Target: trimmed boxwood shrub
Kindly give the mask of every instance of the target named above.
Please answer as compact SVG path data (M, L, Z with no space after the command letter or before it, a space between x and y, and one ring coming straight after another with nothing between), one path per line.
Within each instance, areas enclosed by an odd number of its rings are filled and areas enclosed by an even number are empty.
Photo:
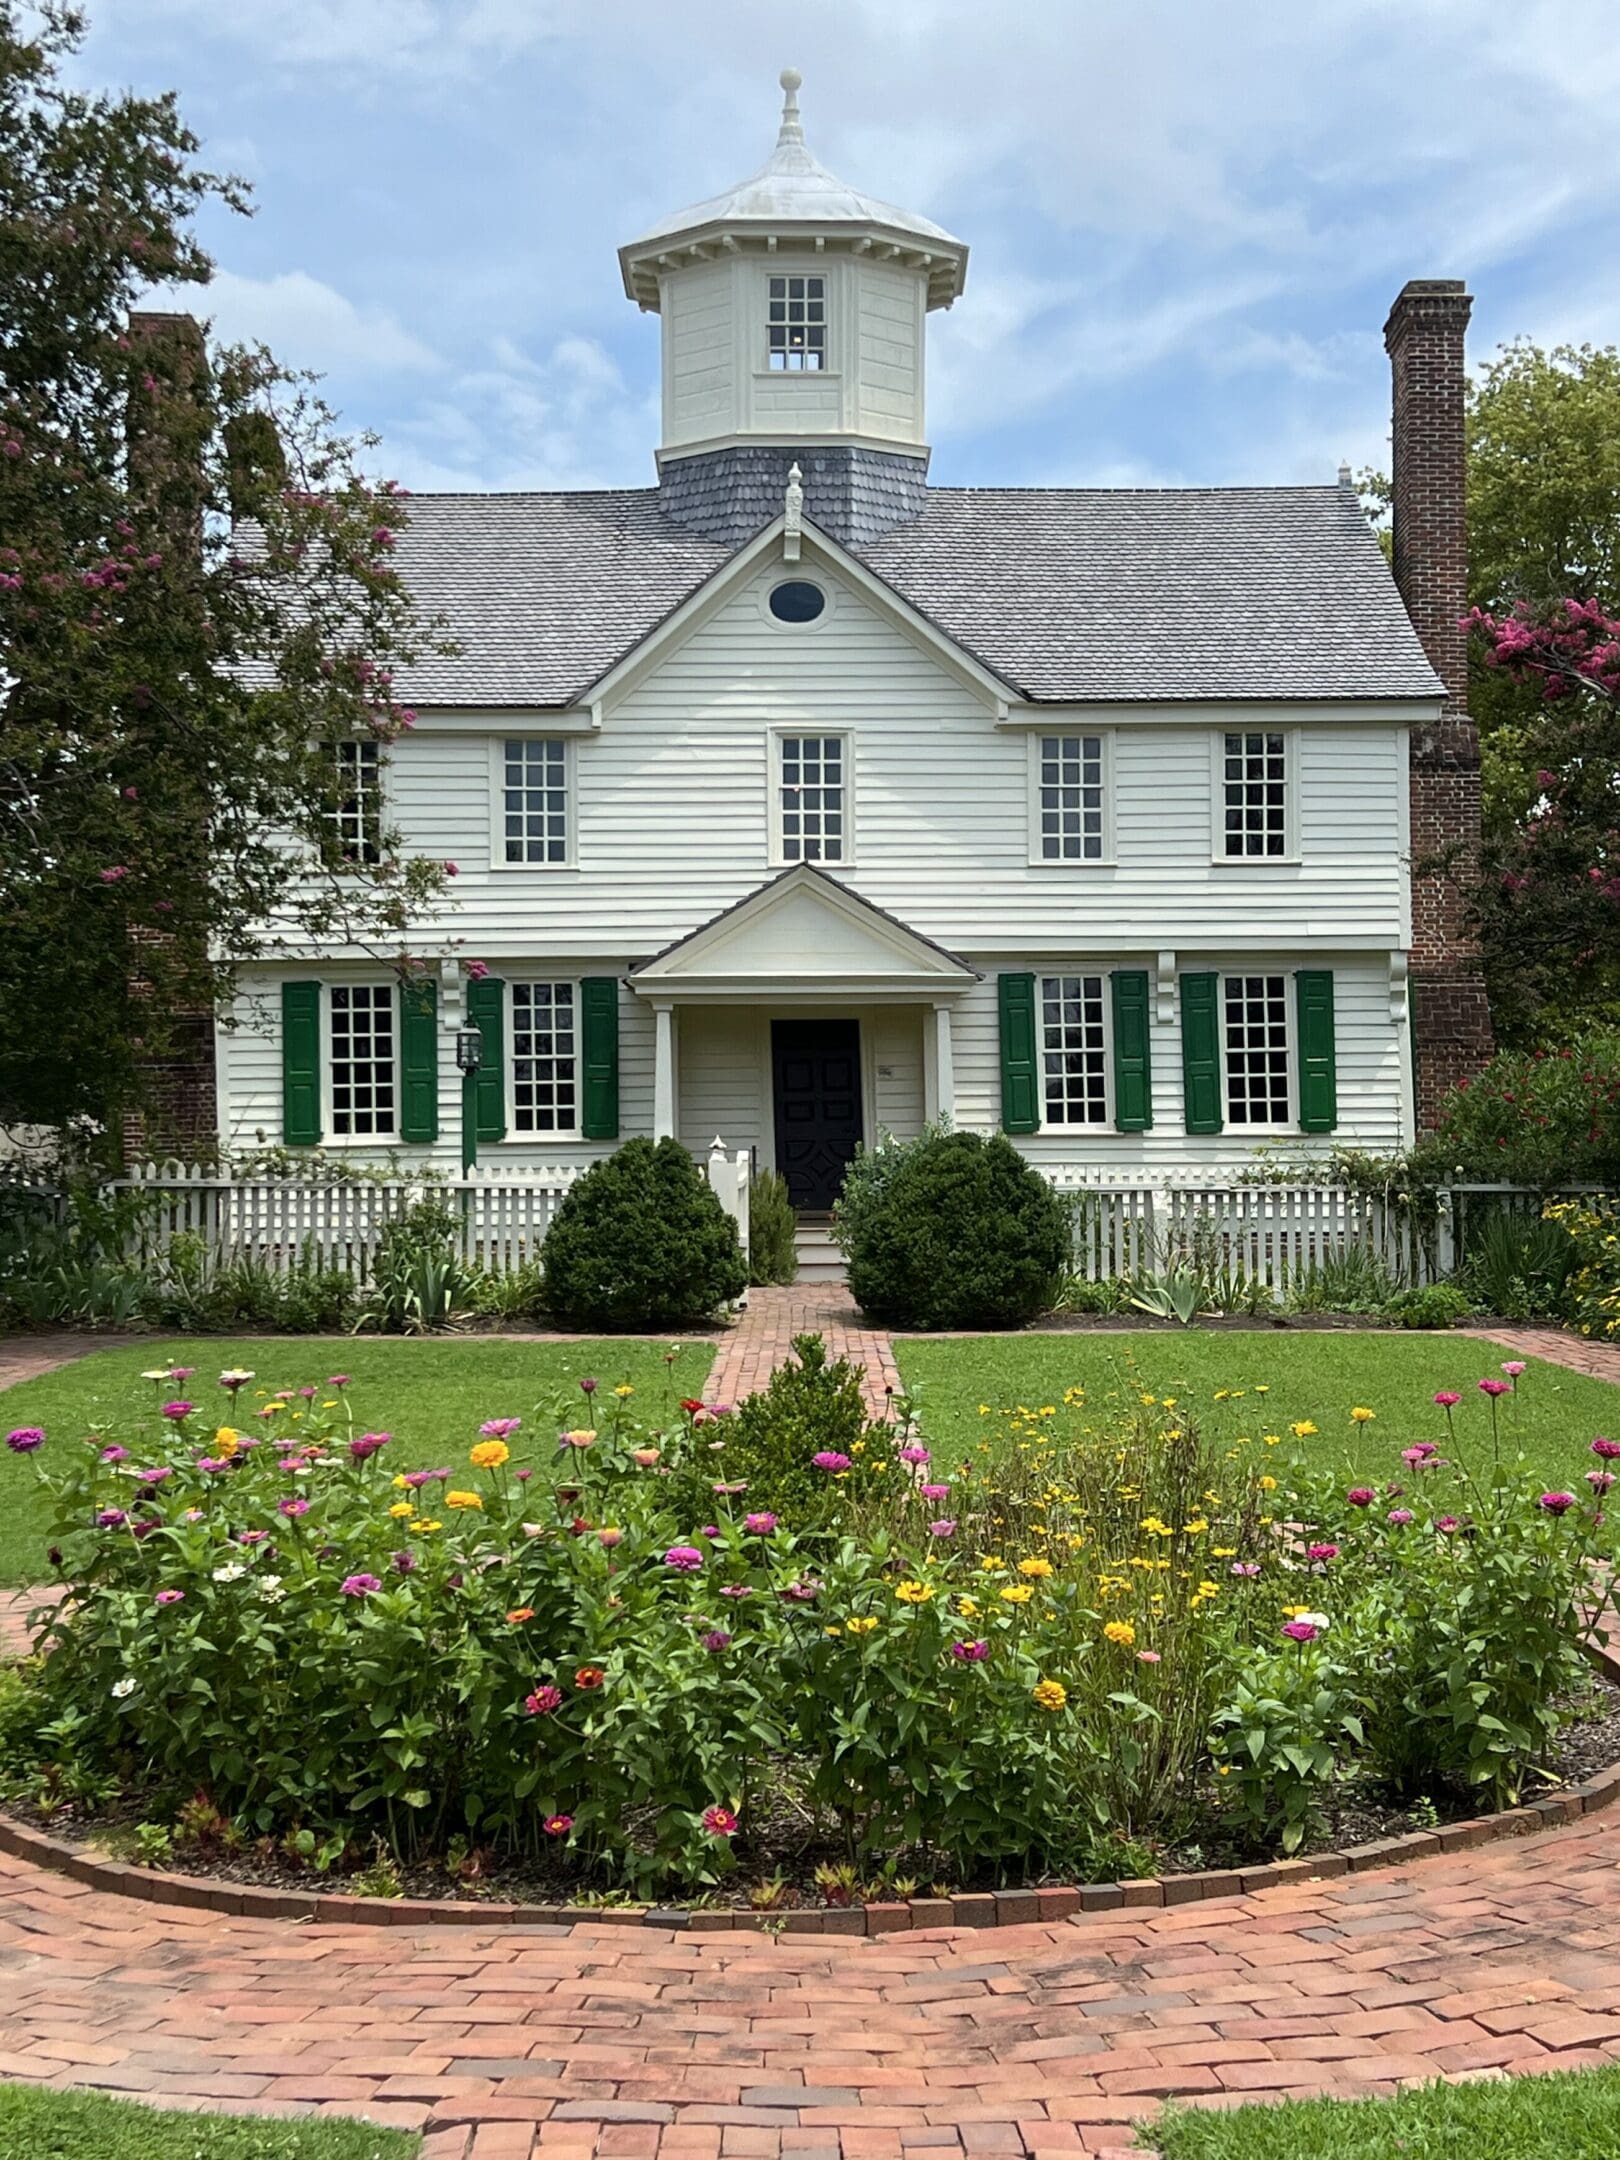
M635 1138L592 1167L567 1191L543 1245L544 1307L557 1319L586 1328L629 1329L661 1328L700 1321L744 1291L748 1278L735 1227L689 1154L676 1140Z
M1070 1209L1004 1136L930 1131L911 1142L874 1151L854 1164L838 1206L837 1235L846 1256L851 1292L864 1312L887 1325L925 1330L1019 1326L1051 1308L1071 1255Z

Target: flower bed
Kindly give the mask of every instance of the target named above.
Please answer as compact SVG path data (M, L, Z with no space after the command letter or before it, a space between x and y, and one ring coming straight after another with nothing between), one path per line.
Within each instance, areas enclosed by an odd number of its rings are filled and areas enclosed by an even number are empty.
M484 1423L456 1468L392 1472L387 1432L364 1430L342 1378L248 1417L239 1373L221 1378L236 1424L217 1426L163 1375L143 1429L67 1442L14 1432L51 1488L67 1596L47 1660L0 1705L9 1793L41 1818L112 1816L141 1859L288 1869L386 1894L425 1866L460 1884L520 1877L536 1896L734 1894L761 1911L1056 1877L1152 1878L1166 1853L1238 1864L1306 1849L1352 1779L1436 1816L1516 1806L1554 1760L1592 1638L1596 1541L1615 1442L1594 1442L1567 1490L1540 1490L1507 1461L1471 1478L1447 1450L1459 1397L1437 1400L1434 1437L1391 1446L1391 1478L1346 1490L1297 1464L1259 1396L1233 1395L1206 1427L1163 1398L1097 1416L1080 1396L1025 1414L987 1469L942 1476L911 1432L849 1425L851 1375L807 1365L742 1417L684 1404L646 1422L628 1396ZM1466 1415L1494 1421L1496 1398L1475 1393ZM544 1459L518 1460L538 1427Z

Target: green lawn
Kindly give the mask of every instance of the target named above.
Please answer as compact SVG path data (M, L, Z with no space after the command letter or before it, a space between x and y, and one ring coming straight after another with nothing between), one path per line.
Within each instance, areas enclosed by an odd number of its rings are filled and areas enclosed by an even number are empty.
M418 2137L351 2120L294 2121L159 2111L141 2104L84 2093L48 2092L25 2087L0 2085L0 2154L11 2160L144 2160L409 2160L421 2150Z
M512 1444L517 1461L541 1461L556 1439L550 1411L560 1397L584 1408L578 1380L594 1374L606 1389L626 1380L637 1389L636 1407L652 1418L682 1397L698 1394L714 1354L709 1343L682 1342L674 1365L664 1364L672 1344L626 1341L544 1343L485 1337L423 1340L284 1337L252 1339L215 1338L150 1342L93 1353L44 1377L0 1391L0 1434L25 1424L43 1426L50 1446L79 1441L92 1424L116 1424L118 1440L133 1447L132 1434L153 1431L154 1389L139 1373L169 1364L196 1368L183 1392L198 1404L218 1404L220 1422L228 1422L227 1398L216 1377L227 1366L251 1368L257 1379L243 1391L236 1419L251 1430L255 1391L320 1382L337 1372L351 1375L350 1397L361 1429L384 1429L395 1435L391 1457L400 1469L463 1461L483 1419L522 1415L526 1424ZM42 1533L45 1514L31 1462L0 1449L0 1585L49 1580Z
M905 1385L919 1387L922 1430L944 1464L958 1460L997 1427L979 1408L1062 1406L1065 1389L1083 1386L1089 1412L1105 1415L1110 1396L1129 1404L1145 1389L1218 1419L1229 1433L1288 1432L1292 1422L1309 1421L1319 1429L1308 1445L1366 1478L1399 1474L1398 1450L1418 1439L1446 1440L1445 1418L1430 1400L1438 1390L1455 1390L1464 1398L1456 1411L1458 1457L1489 1462L1490 1414L1476 1382L1498 1376L1509 1351L1460 1335L1377 1332L1220 1332L1196 1329L1185 1332L1047 1334L899 1341L896 1356ZM1540 1361L1531 1361L1513 1396L1500 1399L1504 1451L1523 1450L1548 1483L1570 1484L1591 1466L1587 1445L1597 1433L1620 1437L1620 1394L1610 1382L1592 1380ZM1357 1406L1373 1409L1374 1421L1357 1427L1348 1413ZM1233 1399L1217 1403L1216 1390L1232 1390Z
M1605 2068L1586 2072L1544 2075L1455 2086L1431 2085L1385 2100L1288 2102L1221 2111L1174 2110L1140 2136L1169 2160L1615 2160L1620 2153L1620 2069Z

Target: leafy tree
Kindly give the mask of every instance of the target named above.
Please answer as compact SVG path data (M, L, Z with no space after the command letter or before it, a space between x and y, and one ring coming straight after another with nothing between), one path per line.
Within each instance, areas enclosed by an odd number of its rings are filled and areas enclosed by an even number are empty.
M405 512L397 490L361 472L362 443L344 436L306 378L289 373L264 349L216 346L185 316L131 316L151 289L205 285L213 269L192 228L205 203L246 208L241 184L203 169L172 96L96 95L70 88L62 73L84 36L81 15L53 0L35 10L0 0L0 1114L51 1124L79 1114L110 1121L141 1098L146 1072L183 1023L230 994L234 962L332 935L404 958L409 925L443 880L440 867L401 858L396 835L383 834L377 863L345 862L332 816L341 798L333 744L354 737L388 743L413 719L393 694L394 671L433 637L416 619L391 558Z

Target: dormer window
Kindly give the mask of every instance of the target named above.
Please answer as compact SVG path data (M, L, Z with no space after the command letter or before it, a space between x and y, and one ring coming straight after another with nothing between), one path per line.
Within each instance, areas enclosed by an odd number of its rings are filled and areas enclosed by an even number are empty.
M826 362L826 317L825 278L820 275L774 275L769 278L768 327L768 366L774 370L805 371L824 369Z

